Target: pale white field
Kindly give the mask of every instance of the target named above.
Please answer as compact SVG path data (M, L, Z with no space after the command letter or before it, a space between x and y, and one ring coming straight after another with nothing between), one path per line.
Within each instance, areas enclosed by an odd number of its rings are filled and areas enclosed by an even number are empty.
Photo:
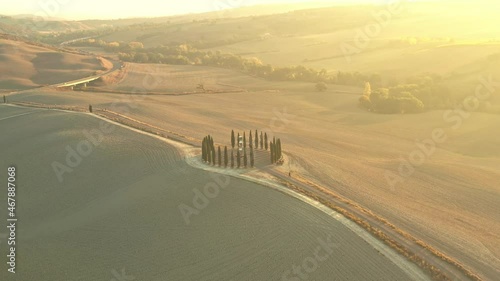
M17 234L17 272L15 276L0 270L0 280L131 280L261 280L281 280L283 273L311 257L319 244L318 239L330 239L338 246L320 266L306 275L311 280L413 280L408 275L353 232L335 219L321 211L294 198L269 188L231 177L228 183L215 198L186 224L178 209L179 204L184 203L192 206L193 191L215 180L209 173L187 165L176 149L161 141L117 126L101 140L71 173L64 174L62 183L58 180L51 166L54 161L65 163L66 147L76 148L81 141L87 139L83 131L101 128L101 120L85 114L33 109L23 109L0 105L1 154L0 167L5 170L10 164L17 167L17 216L19 220ZM6 202L6 192L1 192L0 201ZM2 241L2 256L6 250Z

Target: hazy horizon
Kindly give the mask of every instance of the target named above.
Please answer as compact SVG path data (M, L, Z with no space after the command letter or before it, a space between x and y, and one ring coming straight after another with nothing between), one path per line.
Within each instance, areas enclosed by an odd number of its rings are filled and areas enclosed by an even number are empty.
M24 1L12 3L5 0L1 0L2 10L1 15L9 16L30 15L35 15L59 19L73 20L108 19L154 17L170 16L188 14L218 11L228 9L260 5L287 4L323 4L327 5L344 4L384 4L389 2L386 0L317 0L313 1L295 0L199 0L195 3L191 2L165 1L161 2L150 0L131 2L125 5L120 1L112 0L103 2L94 0L84 1L61 1L61 3L56 0L46 1ZM404 0L414 2L421 0ZM101 7L101 9L96 9L96 7Z

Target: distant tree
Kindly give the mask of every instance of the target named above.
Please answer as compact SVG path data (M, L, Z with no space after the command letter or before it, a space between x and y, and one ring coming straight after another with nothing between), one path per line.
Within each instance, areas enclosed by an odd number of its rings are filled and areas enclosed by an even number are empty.
M227 169L228 163L228 157L227 146L225 146L224 149L224 167L226 167Z
M206 155L206 138L207 137L203 138L202 143L202 160L205 161L206 161L207 156Z
M207 136L205 142L205 150L206 148L205 154L206 162L211 163L211 159L212 159L211 155L211 151L210 136Z
M147 55L148 54L142 53L136 53L133 60L136 62L141 63L147 63L149 59Z
M247 158L247 152L245 147L244 149L244 153L243 157L244 163L244 167L246 168L248 163Z
M282 155L281 146L281 141L279 137L277 140L276 147L277 145L277 159L281 159Z
M6 103L6 97L7 96L3 95L3 102Z
M275 160L274 155L274 146L272 142L270 144L270 160L273 165L274 162L274 158Z
M254 167L254 151L252 147L250 150L250 166L253 167Z
M268 141L267 132L266 134L265 132L264 137L265 150L268 150Z
M255 132L255 141L254 145L255 149L258 149L259 145L258 135L258 131L256 129Z
M204 161L205 155L205 147L204 149L205 142L205 138L203 138L202 141L202 156L201 156L203 161Z
M365 82L365 87L363 92L363 96L365 96L369 98L371 94L371 87L370 82Z
M409 98L402 98L400 99L403 114L404 113L416 113L424 111L425 107L423 102L417 98L415 97L411 97Z
M212 148L212 165L215 165L216 161L216 153L214 148Z
M231 150L231 168L234 168L234 157L233 150Z
M327 90L328 88L326 83L324 82L320 82L315 85L315 89L319 92L322 92Z
M140 42L131 42L127 45L132 49L143 49L144 47L142 43Z
M264 147L264 139L262 131L261 130L260 137L260 148L263 149Z
M218 166L221 167L222 165L221 149L219 145L218 147Z
M211 152L214 148L213 138L209 135L207 137L209 152Z
M241 166L241 157L239 149L237 151L237 157L236 155L237 161L237 168L240 168Z
M238 138L237 137L238 144L238 148L239 146L240 134L239 131L237 136Z
M207 138L206 148L207 146L207 152L206 150L207 155L206 158L207 156L207 161L210 165L212 162L212 155L209 141Z
M250 129L249 134L249 147L251 148L253 145L253 139L252 132Z
M274 163L276 163L278 159L278 152L277 143L275 143L277 142L273 143L274 157Z
M371 93L370 98L370 100L372 108L376 111L384 111L384 105L386 100L388 100L389 96L389 90L386 88L379 88Z
M243 147L246 148L246 135L244 131L243 140Z
M232 130L231 133L231 143L233 150L235 146L235 137L234 130Z
M92 105L89 105L89 112L92 113L93 111ZM4 103L5 101L5 95L4 97Z

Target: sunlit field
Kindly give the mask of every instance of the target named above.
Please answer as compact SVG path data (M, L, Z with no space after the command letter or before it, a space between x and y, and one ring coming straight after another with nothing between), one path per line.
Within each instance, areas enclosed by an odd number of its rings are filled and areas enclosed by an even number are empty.
M7 269L0 271L1 280L398 280L497 280L500 275L500 82L499 2L485 1L399 1L295 3L236 3L216 2L190 8L180 4L163 16L137 8L135 17L120 9L113 11L122 16L81 17L68 5L67 21L54 17L41 23L24 16L0 16L0 168L10 172L1 182L16 182L16 190L0 193L0 202L17 202L0 205L3 223L16 216L16 230L0 231L0 252L15 255L16 274ZM3 248L13 235L18 243L14 249ZM12 263L12 255L3 258Z

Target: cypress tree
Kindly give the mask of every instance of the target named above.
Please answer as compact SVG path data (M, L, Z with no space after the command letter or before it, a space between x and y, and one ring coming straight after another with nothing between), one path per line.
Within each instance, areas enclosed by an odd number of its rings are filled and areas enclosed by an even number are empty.
M237 143L238 141L237 146L239 149L239 146L240 134L238 131L238 134Z
M250 129L249 136L249 147L251 148L253 145L253 139L252 132Z
M244 157L243 155L244 161L244 166L246 169L248 161L247 160L247 156L246 147L244 150Z
M270 143L270 160L273 165L274 162L274 156L273 145L274 144Z
M212 165L215 165L216 161L216 154L215 149L212 149Z
M235 146L235 137L234 130L232 130L231 135L231 143L233 150Z
M218 146L218 166L221 167L222 163L221 150L220 146Z
M202 160L205 161L206 161L206 136L202 141Z
M277 148L278 154L278 159L281 159L282 155L281 145L281 141L280 138L278 138L277 143L278 150Z
M273 144L273 150L274 154L273 152L274 158L274 163L276 163L278 158L277 157L278 150L277 152L277 146L274 142Z
M204 152L205 152L204 148L205 140L204 138L202 141L202 160L204 160L205 156Z
M275 161L276 163L279 158L279 149L278 144L276 139L274 139L274 143L275 155Z
M212 159L209 156L210 152L209 154L210 151L209 146L209 138L207 137L205 137L205 159L208 163L209 159L209 158Z
M234 157L233 150L231 150L231 168L234 168Z
M251 167L254 167L254 153L253 148L251 148L250 153L250 163Z
M274 152L274 163L276 163L278 159L277 154L278 156L278 151L277 146L274 142L273 146Z
M227 169L228 163L228 157L227 150L227 146L225 146L224 149L224 165Z
M254 145L255 149L258 149L259 143L258 136L258 132L259 131L255 130L255 143Z
M244 131L243 140L243 147L246 148L246 135Z
M262 131L261 130L260 137L260 149L263 149L264 147L264 140Z
M268 140L267 133L265 133L264 136L265 150L268 150Z
M276 141L276 160L279 160L280 159L280 155L279 142L279 137Z
M241 165L240 152L241 151L237 150L237 157L236 155L237 159L237 168L240 168Z
M206 150L207 156L207 161L210 165L212 161L212 156L211 149L209 147L209 142L208 139L206 144L207 152Z

